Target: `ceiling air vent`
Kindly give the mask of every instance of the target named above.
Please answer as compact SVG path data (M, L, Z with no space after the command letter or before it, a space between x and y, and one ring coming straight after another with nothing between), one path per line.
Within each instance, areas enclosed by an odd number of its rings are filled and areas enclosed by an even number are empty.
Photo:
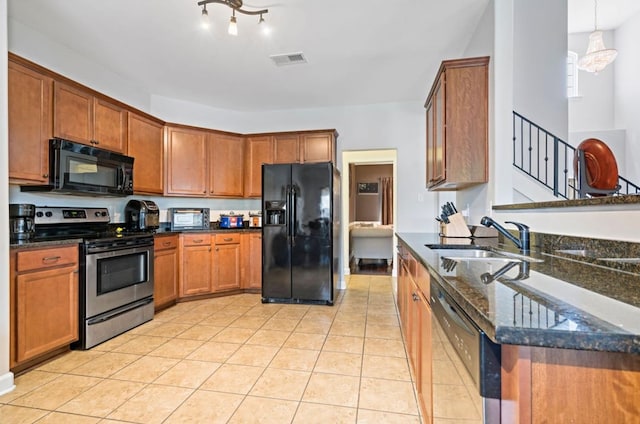
M307 60L302 52L295 52L297 53L292 53L272 55L270 57L278 67L279 66L307 63Z

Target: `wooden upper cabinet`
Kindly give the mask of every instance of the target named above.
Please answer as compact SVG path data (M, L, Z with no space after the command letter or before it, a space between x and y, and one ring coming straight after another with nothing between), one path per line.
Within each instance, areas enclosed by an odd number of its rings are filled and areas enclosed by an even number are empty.
M488 71L489 57L480 57L467 59L447 60L442 63L426 102L427 114L427 177L426 186L431 190L456 190L488 182Z
M48 141L52 135L51 100L53 80L14 62L8 61L8 120L9 150L9 178L11 182L30 183L45 183L49 182Z
M141 193L163 194L164 182L164 160L163 137L163 125L151 120L133 113L129 112L127 122L128 155L134 157L134 192Z
M283 134L283 135L274 135L274 148L273 163L279 164L282 163L296 163L300 162L300 138L298 134Z
M93 139L93 96L90 94L75 88L56 81L54 85L54 136L86 144L90 144Z
M321 132L319 133L303 133L301 137L302 149L302 161L306 163L313 162L331 162L335 163L335 134L332 132Z
M428 107L427 124L427 149L429 157L429 166L427 167L430 173L428 184L434 186L444 181L445 177L444 148L444 134L445 130L444 113L444 104L445 82L443 73L438 81L434 91L434 96Z
M223 197L242 197L244 190L244 170L243 166L244 152L244 139L240 136L225 135L213 133L209 135L208 147L209 149L209 195Z
M121 107L117 106L98 98L94 98L94 131L93 138L95 146L105 149L122 153L127 152L127 111Z
M255 137L247 137L246 143L245 160L245 189L244 193L245 197L261 197L262 181L262 164L265 163L269 164L273 163L273 136L257 136Z
M126 152L127 118L127 114L125 109L108 102L80 89L55 81L54 86L54 136L122 153Z
M166 155L167 173L165 189L165 194L203 197L207 195L207 164L208 160L207 139L207 132L203 131L178 127L166 127Z

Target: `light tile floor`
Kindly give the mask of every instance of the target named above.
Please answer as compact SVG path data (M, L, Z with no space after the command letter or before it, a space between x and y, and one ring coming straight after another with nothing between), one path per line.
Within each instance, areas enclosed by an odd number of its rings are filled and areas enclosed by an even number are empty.
M0 397L0 423L185 423L420 423L419 414L395 305L395 279L387 276L351 275L346 290L341 292L335 306L262 304L259 295L247 294L181 303L157 314L154 320L87 351L72 351L16 378L16 390Z

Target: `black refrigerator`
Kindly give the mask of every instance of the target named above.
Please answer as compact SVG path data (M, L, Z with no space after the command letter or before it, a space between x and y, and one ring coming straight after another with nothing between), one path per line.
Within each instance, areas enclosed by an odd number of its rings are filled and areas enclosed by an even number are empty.
M275 164L262 166L262 265L262 303L313 303L333 305L335 298L335 290L339 275L339 240L340 176L332 163L315 163L311 164Z

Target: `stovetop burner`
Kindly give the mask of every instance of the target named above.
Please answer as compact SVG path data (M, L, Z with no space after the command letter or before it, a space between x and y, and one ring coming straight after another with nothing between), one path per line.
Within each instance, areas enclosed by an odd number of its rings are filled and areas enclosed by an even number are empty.
M36 207L35 222L35 234L31 241L50 241L74 239L83 239L85 244L95 244L99 242L103 244L116 243L122 244L122 240L142 239L148 242L153 236L153 232L130 232L125 230L121 224L110 224L108 208L58 207Z

